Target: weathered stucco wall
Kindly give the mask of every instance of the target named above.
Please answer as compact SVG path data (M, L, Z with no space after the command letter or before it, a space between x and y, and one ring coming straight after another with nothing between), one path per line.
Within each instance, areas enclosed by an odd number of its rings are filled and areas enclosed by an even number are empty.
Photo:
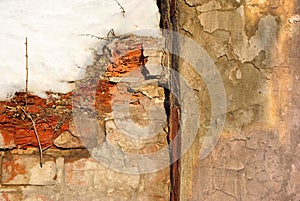
M205 50L221 76L227 98L219 102L226 102L226 121L217 144L207 157L200 159L199 154L207 144L218 138L207 138L207 131L213 126L221 123L217 121L211 124L212 99L206 79L181 55L190 55L199 56L189 44L187 40L178 41L177 35L167 35L166 41L147 37L121 36L108 35L108 42L102 49L103 55L95 54L95 62L87 68L82 78L75 83L77 89L67 94L57 94L49 92L47 100L28 94L26 107L24 93L19 93L11 100L0 102L0 164L1 168L0 199L8 201L29 200L162 200L221 201L250 200L300 200L300 149L299 98L300 57L299 53L300 37L300 7L298 1L268 0L159 0L158 4L162 15L161 27L176 31L184 36L192 39ZM43 147L43 169L39 164L40 158L33 123L26 113L33 118ZM170 82L160 79L162 74L161 63L173 70L178 70L179 75L169 73ZM170 146L170 154L167 146L180 130L181 138ZM169 161L179 156L187 151L178 162L169 167ZM192 140L192 146L187 149L194 128L198 133ZM137 128L129 126L135 124L145 127L152 125L142 132ZM189 84L192 94L184 89L184 81ZM163 83L170 87L168 91L159 85ZM106 148L118 147L119 152L112 149L102 152ZM200 67L207 68L204 57ZM200 120L196 119L198 108L200 112ZM163 44L167 48L163 52ZM182 120L179 125L179 116Z
M179 64L179 72L191 85L198 98L201 112L200 129L192 147L181 160L181 183L180 196L181 200L203 200L207 201L226 200L300 200L300 182L299 149L300 145L299 132L299 80L300 42L299 31L300 18L299 1L261 0L232 0L228 1L218 0L178 0L177 5L177 27L179 32L199 43L209 55L217 67L223 80L227 98L226 121L218 143L209 156L201 160L199 158L199 152L204 145L200 142L206 134L209 125L211 108L211 100L205 83L197 71L182 58ZM188 130L182 130L183 145L190 134ZM180 54L189 54L189 46L180 49ZM183 107L189 107L189 104L183 103Z

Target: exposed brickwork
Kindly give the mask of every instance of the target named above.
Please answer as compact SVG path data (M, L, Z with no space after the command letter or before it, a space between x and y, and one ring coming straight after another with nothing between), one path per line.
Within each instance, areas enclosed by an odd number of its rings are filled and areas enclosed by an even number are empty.
M20 107L24 107L25 111L34 119L41 143L43 148L52 146L55 139L62 133L69 130L69 122L72 121L71 113L72 106L72 92L65 94L54 94L48 91L48 99L29 94L27 97L27 106L25 106L25 93L17 93L13 99L0 102L0 134L1 138L0 143L0 148L11 148L15 147L20 148L37 147L37 142L32 123L26 116ZM141 66L146 64L146 59L143 55L142 44L135 44L128 49L120 49L117 44L115 49L113 51L113 56L114 60L112 64L108 64L107 73L104 75L108 78L115 77L123 77L130 72L141 72ZM107 79L99 80L97 86L85 85L79 89L81 93L76 95L81 97L95 97L95 108L99 116L106 114L111 112L111 104L112 94L116 95L116 83L111 83ZM94 95L90 93L96 91ZM76 97L74 97L73 101L76 101Z
M54 98L52 93L48 93L50 99L46 99L30 94L27 97L27 106L25 106L25 93L16 93L15 97L11 100L0 102L1 107L0 114L0 135L4 142L0 144L0 148L11 148L15 147L20 148L37 147L37 140L34 133L33 125L30 119L26 117L25 113L21 109L22 106L26 112L31 115L36 124L36 128L38 132L42 147L47 147L52 146L55 139L62 132L67 131L70 117L70 112L72 107L71 102L71 93L63 95L59 95L59 98Z
M113 51L113 57L114 59L112 64L108 65L108 72L107 76L112 77L121 77L126 76L126 73L138 70L142 67L141 66L146 64L147 60L144 56L143 53L143 49L142 44L132 44L130 48L126 49L119 48L119 44L116 44L116 48Z
M81 80L76 81L76 88L68 94L57 94L49 92L46 99L29 94L27 106L25 106L25 93L17 93L13 99L0 102L0 162L1 166L0 201L48 201L89 200L93 201L104 200L160 200L165 201L169 200L169 171L168 166L157 173L152 173L147 175L139 174L128 174L115 171L107 167L90 155L86 148L96 148L104 143L109 143L126 153L151 154L156 152L167 146L165 127L164 90L155 84L157 80L147 82L142 71L147 62L147 58L143 55L143 43L150 45L157 41L152 38L141 38L129 35L122 40L117 39L106 47L112 52L111 56L107 55L96 55L94 64L87 68L85 77ZM125 120L130 119L135 123L142 126L147 126L150 122L149 117L150 111L158 107L163 113L155 112L154 117L155 127L162 126L161 130L148 140L136 140L127 136L115 123L115 119ZM32 122L26 117L25 112L33 118L43 148L48 148L43 153L43 168L39 166L39 154ZM129 76L140 78L141 85L133 89L127 82L121 83L120 79ZM112 115L113 104L120 106L129 103L129 113L122 112L118 115ZM75 107L79 107L79 121L75 122L74 111ZM119 155L108 158L112 163L118 163ZM149 162L155 167L160 161L155 161L149 158ZM161 57L151 55L152 62ZM131 165L131 161L125 160L123 165ZM81 114L87 118L81 118ZM82 104L86 100L86 105Z
M112 112L111 111L111 102L112 94L114 93L115 87L113 84L109 83L109 81L107 80L100 80L97 87L95 97L95 107L99 115L101 115Z

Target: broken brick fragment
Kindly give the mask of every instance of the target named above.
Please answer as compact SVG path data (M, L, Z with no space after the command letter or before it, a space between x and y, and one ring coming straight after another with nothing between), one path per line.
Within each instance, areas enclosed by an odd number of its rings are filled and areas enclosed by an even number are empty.
M27 97L27 107L25 99L26 101L25 93L21 92L18 92L13 99L6 101L0 101L0 140L0 148L11 148L15 147L20 148L37 147L38 145L36 137L34 131L33 123L31 121L26 115L24 111L31 116L35 123L36 127L42 146L43 147L47 147L52 146L55 138L62 132L68 129L68 122L71 110L64 106L58 109L54 108L52 102L47 103L46 99L34 95L28 94ZM56 103L59 107L59 103L56 99Z
M130 72L138 70L139 72L141 67L141 66L145 64L146 60L144 58L143 53L143 49L141 44L136 44L138 45L129 46L128 49L118 49L118 45L113 51L113 57L114 55L113 62L113 63L108 65L108 72L107 76L110 77L122 77L126 75Z
M97 110L98 114L98 115L102 115L106 113L110 113L111 111L111 101L112 95L111 91L113 91L115 86L112 84L107 80L100 80L97 87L95 97L95 109Z

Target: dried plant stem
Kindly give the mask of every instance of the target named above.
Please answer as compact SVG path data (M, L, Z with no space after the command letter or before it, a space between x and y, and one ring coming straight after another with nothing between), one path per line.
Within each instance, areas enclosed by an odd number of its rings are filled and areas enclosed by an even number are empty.
M123 18L125 14L125 10L124 7L120 4L118 0L114 0L118 5L120 8L122 12Z
M106 40L108 39L104 37L100 37L92 34L81 34L78 36L88 36L92 38L95 38L99 40Z
M27 36L26 38L25 44L26 46L26 56L25 54L26 58L26 79L25 94L25 103L27 107L27 103L28 89L28 45Z
M79 34L78 36L84 37L82 36L94 38L98 40L102 40L109 41L112 39L117 38L117 37L114 32L114 29L112 29L108 32L106 37L100 37L96 35L90 34Z
M38 143L38 145L40 156L40 165L42 168L43 164L42 163L43 155L42 153L43 151L39 137L36 127L35 121L33 119L30 114L29 114L24 110L25 109L21 107L19 108L23 111L27 118L29 118L31 120L34 130L35 135Z

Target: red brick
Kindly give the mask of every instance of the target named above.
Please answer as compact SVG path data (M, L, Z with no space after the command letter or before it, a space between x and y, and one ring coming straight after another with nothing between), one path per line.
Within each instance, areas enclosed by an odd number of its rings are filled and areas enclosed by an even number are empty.
M12 148L16 146L14 139L14 137L15 133L13 132L8 131L4 132L1 132L0 130L0 148Z
M63 116L67 115L68 109L54 110L52 104L59 106L60 102L61 107L66 107L67 104L71 104L70 93L61 96L69 99L63 100L58 97L60 101L59 104L56 98L52 98L47 104L47 100L34 95L28 94L27 101L27 106L25 106L25 94L22 92L17 92L15 96L12 100L0 101L0 133L1 137L0 144L0 148L10 148L15 146L19 148L36 147L38 146L37 140L34 131L33 124L31 121L20 108L20 105L31 116L35 123L40 140L43 147L47 147L53 145L53 140L63 132L68 130L68 119Z
M40 109L38 105L29 105L27 108L27 112L30 113L38 113L41 111L41 107Z
M100 116L106 113L110 113L111 111L111 102L112 94L111 92L115 86L116 85L111 84L106 80L100 80L97 87L95 96L95 108Z
M126 75L127 73L132 71L139 70L141 66L145 64L146 60L143 56L143 52L142 45L138 44L124 50L121 49L117 46L113 52L114 59L113 63L108 66L108 76L111 77L122 77Z

